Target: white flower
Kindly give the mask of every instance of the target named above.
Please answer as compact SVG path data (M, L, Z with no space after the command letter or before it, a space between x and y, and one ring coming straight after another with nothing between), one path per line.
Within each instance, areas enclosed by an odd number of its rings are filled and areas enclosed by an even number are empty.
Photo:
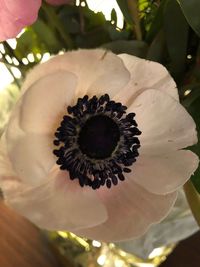
M166 216L176 200L177 191L190 177L196 169L199 161L196 155L190 151L181 149L197 143L197 136L193 119L179 103L177 90L174 81L162 65L124 54L118 56L100 49L94 50L79 50L55 57L47 62L36 67L33 71L29 73L22 89L22 94L12 113L9 123L1 141L0 178L0 185L3 190L6 202L20 213L39 226L47 229L72 231L77 234L93 239L107 241L120 241L134 238L143 235L151 225L159 222Z

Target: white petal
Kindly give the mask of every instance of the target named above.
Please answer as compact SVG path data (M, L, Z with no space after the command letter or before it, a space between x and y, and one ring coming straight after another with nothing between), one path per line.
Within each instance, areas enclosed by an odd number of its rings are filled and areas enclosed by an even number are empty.
M7 203L24 216L40 227L51 230L65 230L70 231L84 227L94 226L105 221L107 217L107 212L97 196L95 191L88 188L81 188L77 181L71 181L68 176L68 172L57 170L52 173L52 174L47 183L35 188L23 192L7 200Z
M138 127L142 133L139 138L141 142L140 154L165 154L169 151L173 151L193 145L197 142L197 138L196 127L194 122L192 118L189 114L180 103L173 98L166 94L160 91L151 89L147 90L138 96L129 108L127 112L132 112L136 113L136 120L138 124Z
M199 159L195 154L190 151L182 150L174 152L163 155L152 155L148 156L144 155L140 155L135 163L131 166L132 172L127 174L126 173L126 178L132 180L142 186L147 190L153 193L158 194L166 194L172 192L176 190L184 184L191 176L197 168L199 163Z
M151 224L156 223L162 220L168 213L170 209L174 203L176 198L177 193L174 193L163 196L150 193L138 185L131 181L126 180L119 185L110 189L103 188L98 191L101 197L103 202L107 209L108 213L108 220L104 223L98 226L91 228L74 231L76 234L93 239L109 242L119 241L126 240L138 237L145 233Z
M7 202L7 200L11 198L24 191L25 190L29 189L30 187L25 184L22 183L18 178L19 177L13 176L2 176L1 178L1 182L0 186L2 190L3 196L4 201Z
M95 79L89 86L87 91L86 93L91 96L96 95L102 95L106 93L112 98L129 82L130 78L130 74L126 68L121 60L119 62L119 57L118 57L110 52L106 51L101 51L101 57L99 57L97 63L93 62L97 65L92 67L95 69L90 69L90 73L87 74L90 75L94 75ZM96 73L99 73L99 76L95 77Z
M16 174L13 169L12 165L9 158L7 148L5 135L4 133L0 140L0 188L1 186L1 178L4 176L16 176Z
M73 74L69 72L65 71L58 71L60 72L55 72L51 75L47 75L36 81L25 93L22 98L21 110L20 117L20 126L23 130L27 132L40 133L53 133L58 128L63 116L67 113L67 106L71 105L73 101L76 87L77 83L77 77Z
M6 149L10 164L14 172L15 173L9 176L17 176L18 180L25 181L26 185L29 184L35 185L35 184L43 182L42 178L47 174L43 171L49 167L49 162L52 162L53 153L48 150L52 147L52 141L53 137L49 138L47 135L47 139L43 144L44 136L40 139L40 135L34 135L33 133L30 138L30 134L26 135L24 131L20 128L19 124L21 108L21 98L17 104L16 108L13 111L10 119L4 134L5 138ZM47 164L47 168L43 168L37 167L37 164L40 159L44 161L39 163L44 165ZM42 155L48 155L50 158L42 159ZM35 174L40 174L39 179ZM49 148L47 143L49 139ZM44 150L47 149L44 154ZM31 158L28 156L31 155Z
M102 95L101 94L109 93L111 97L117 93L121 88L127 84L130 78L130 74L119 57L112 53L106 51L102 49L92 49L88 50L84 49L79 50L65 53L64 55L56 56L51 59L47 62L39 65L30 72L23 86L22 91L27 90L31 85L44 76L53 74L55 72L62 70L68 71L74 73L78 78L78 84L76 93L76 97L81 97L88 93L90 97L96 94Z
M179 99L177 90L176 85L173 79L170 75L166 68L162 65L156 62L150 61L126 54L122 54L118 56L123 60L126 67L131 74L131 78L127 86L116 96L116 100L119 101L128 106L130 105L137 94L147 89L153 89L160 90L168 94L177 100Z
M0 188L2 189L4 198L5 200L6 198L14 195L17 194L26 188L28 188L26 185L22 184L20 177L19 178L14 170L12 165L8 154L6 141L5 134L2 135L0 142Z
M20 128L20 120L21 104L22 102L20 98L16 105L14 109L11 114L9 121L4 133L5 137L6 146L7 146L8 155L9 155L10 157L9 152L12 148L12 144L15 142L24 135L24 131Z
M18 187L21 182L20 183L20 179L14 171L8 155L5 136L4 133L0 141L0 187L3 192L4 197L10 196L11 194L19 192L19 187Z
M142 258L148 258L148 255L156 248L162 247L176 243L190 236L199 230L197 223L192 215L187 202L185 198L185 195L182 191L178 196L177 200L174 206L169 214L161 223L154 225L149 229L147 233L140 238L124 242L116 243L121 249L129 253L134 254Z
M55 163L56 158L53 154L53 142L54 138L53 134L56 128L58 127L62 117L66 111L66 107L71 101L73 95L76 78L74 75L67 72L61 71L62 72L52 74L52 76L45 77L33 85L18 102L12 114L6 130L6 140L8 148L8 153L14 170L17 174L26 184L35 185L40 185L44 180L46 176Z
M9 154L13 168L22 181L26 184L35 186L43 183L46 176L54 165L56 161L56 158L53 153L53 136L34 134L26 134L12 142L10 145Z

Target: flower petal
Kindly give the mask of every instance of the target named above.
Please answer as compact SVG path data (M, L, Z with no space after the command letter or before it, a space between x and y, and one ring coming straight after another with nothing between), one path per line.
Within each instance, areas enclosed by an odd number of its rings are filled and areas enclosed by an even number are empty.
M125 88L116 96L116 100L120 100L124 104L129 106L132 102L136 95L147 89L153 89L160 90L168 94L177 100L179 99L177 90L176 85L173 79L168 72L166 68L162 65L156 62L150 61L126 54L122 54L118 56L123 60L126 67L131 74L131 78L129 82Z
M44 182L45 177L56 162L56 158L53 154L54 145L53 147L54 134L63 116L66 112L66 108L71 102L73 98L77 81L75 75L65 71L61 71L44 77L34 84L30 89L26 91L16 106L13 112L6 132L9 156L13 165L14 170L24 183L36 186Z
M180 191L176 202L174 206L171 210L169 214L160 224L154 225L148 230L146 234L139 238L131 240L125 242L115 243L121 249L127 252L138 256L142 258L148 258L149 255L155 248L164 247L171 244L174 244L190 236L199 230L199 227L193 216L186 200L184 192Z
M32 85L25 93L22 98L21 110L20 117L20 125L22 129L26 132L39 133L54 133L59 126L63 116L67 113L67 108L72 102L74 98L75 89L77 84L77 77L73 74L69 72L60 70L62 71L52 73L54 74L44 76Z
M2 188L3 198L5 202L9 199L20 193L25 190L29 189L30 187L24 184L19 180L17 176L1 176L0 186L1 190Z
M197 168L199 163L199 159L195 154L190 151L180 150L169 154L152 156L140 155L137 160L132 166L132 172L127 174L126 173L126 178L132 180L138 184L142 186L147 190L153 193L158 194L167 194L172 192L176 190L184 184L191 176Z
M74 73L78 78L78 84L76 92L76 97L81 97L88 93L90 97L96 94L99 95L107 93L112 97L127 84L130 78L130 74L119 57L110 52L101 49L97 49L89 50L80 49L80 50L69 52L63 55L53 57L49 61L39 65L35 68L30 73L27 78L22 89L23 92L39 79L47 75L52 74L56 72L61 70L65 70Z
M88 188L81 188L77 181L71 181L68 176L67 172L58 170L54 170L49 178L48 182L38 187L27 190L11 198L7 199L8 204L24 216L40 227L51 230L66 230L70 231L84 227L94 226L105 221L107 217L106 211L103 205L98 198L95 191Z
M27 5L27 0L0 0L0 41L6 40L7 39L16 37L17 34L26 26L31 24L36 21L38 13L38 11L41 5L41 0L29 0Z
M156 223L162 220L168 213L170 209L174 203L178 194L174 193L163 196L150 193L143 188L133 182L134 181L126 180L119 185L110 189L99 189L98 193L99 193L102 200L107 209L108 213L108 220L104 223L95 227L86 229L82 229L74 232L79 235L93 239L108 242L113 242L131 239L140 236L145 233L151 224Z
M139 95L128 109L128 112L132 112L136 113L136 120L138 124L138 127L142 133L139 138L141 143L140 154L165 154L170 151L176 151L176 150L190 146L197 142L197 138L196 127L194 122L192 118L189 114L179 102L165 93L157 90L147 90Z
M7 148L5 135L4 134L1 138L0 143L0 188L1 186L1 180L3 176L14 176L16 175L14 171L11 163L9 158Z
M27 184L34 185L39 185L44 182L45 177L56 161L56 159L52 152L54 148L53 143L53 134L45 134L26 133L21 129L20 124L20 117L21 111L22 99L20 99L16 107L13 111L6 130L5 135L8 155L14 171L21 180Z
M26 134L12 142L9 146L9 155L13 168L16 173L25 184L35 186L42 184L47 177L46 177L49 172L56 162L56 158L53 153L53 136L33 134Z
M0 188L2 189L4 198L10 197L11 195L19 193L22 189L23 188L24 190L27 186L22 184L20 179L14 171L11 163L8 154L7 148L5 135L3 134L0 141Z

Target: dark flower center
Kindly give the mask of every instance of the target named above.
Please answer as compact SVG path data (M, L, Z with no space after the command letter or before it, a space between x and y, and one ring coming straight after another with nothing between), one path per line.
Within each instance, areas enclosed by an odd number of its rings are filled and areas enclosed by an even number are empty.
M82 128L79 134L78 142L80 149L84 155L85 153L89 158L100 159L104 159L110 156L117 146L118 142L120 138L120 134L118 125L114 122L114 120L104 115L96 115L98 116L94 116L87 120L85 124Z
M140 144L138 137L141 133L137 128L137 124L134 118L136 114L132 113L126 114L126 106L111 100L106 93L99 98L94 96L90 99L86 96L79 98L76 105L72 107L70 105L67 109L69 115L64 116L58 129L55 134L54 145L59 147L52 152L58 157L57 163L61 170L68 170L71 180L78 179L81 186L89 186L96 190L101 186L105 185L109 188L113 185L117 185L119 181L123 181L125 178L124 173L131 172L130 166L135 162L139 154L138 151Z

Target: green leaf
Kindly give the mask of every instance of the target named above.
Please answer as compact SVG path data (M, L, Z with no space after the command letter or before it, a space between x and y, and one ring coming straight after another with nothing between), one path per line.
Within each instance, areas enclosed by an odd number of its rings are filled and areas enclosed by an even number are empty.
M82 9L85 20L85 24L86 30L89 30L87 31L94 29L94 27L97 27L102 26L106 24L106 20L104 14L102 12L98 12L96 13L90 10L89 8L85 7Z
M189 111L195 118L197 120L199 119L198 123L200 124L200 119L197 113L199 107L199 112L200 110L199 106L198 108L198 103L200 104L198 101L200 101L200 100L198 100L200 97L200 83L196 83L198 84L194 84L186 85L184 88L183 86L182 90L178 92L181 93L183 96L189 89L190 91L190 93L183 98L182 103ZM195 102L196 101L198 102Z
M200 196L196 190L190 180L184 185L184 189L187 200L193 214L193 215L197 222L200 227Z
M160 62L158 63L163 63L166 53L166 42L164 32L161 30L154 39L149 48L146 59L153 61Z
M104 44L102 47L112 51L112 52L116 54L125 53L137 56L145 59L148 48L148 46L145 42L141 41L139 41L133 40L135 41L117 40L119 41L115 41L108 43Z
M62 47L61 43L58 40L55 33L52 29L48 27L48 25L44 23L41 19L38 19L32 26L33 31L37 34L39 40L47 47L49 52L52 53L57 53Z
M198 0L177 0L180 5L183 12L188 22L193 29L197 34L199 37L200 35L200 1Z
M191 180L195 188L200 195L200 167L198 167L196 171L195 170L195 174L191 177ZM195 152L194 150L193 152Z
M80 31L80 17L79 13L80 11L79 7L75 6L67 6L69 5L62 7L63 8L59 10L58 15L59 19L60 19L64 29L67 33L78 34Z
M110 40L108 32L102 27L100 27L94 31L88 32L84 34L80 34L75 37L75 42L77 47L82 48L95 48L100 46L104 43L109 41Z
M176 82L180 81L185 70L186 57L188 38L188 33L189 27L187 22L183 14L179 5L176 1L172 0L168 0L166 3L163 14L164 27L164 31L166 35L167 46L170 59L170 64L169 69L173 77L175 78Z
M18 38L17 39L17 45L15 50L14 50L16 57L20 60L22 60L22 58L27 57L28 54L31 53L35 54L38 53L42 54L47 51L47 50L44 44L39 41L41 40L38 40L38 37L32 29L31 27L30 27L25 30L25 32ZM22 69L25 66L23 65L19 67ZM35 60L37 63L37 59L35 56Z
M195 87L189 95L182 103L186 108L190 114L193 118L196 124L198 137L198 143L190 148L192 151L200 157L200 85L196 85ZM194 174L191 178L191 180L193 184L200 195L200 165L197 170L196 170Z
M188 96L182 103L191 115L193 118L197 126L198 134L200 138L200 84L198 84L194 86L191 86L192 91Z
M109 34L109 36L112 41L121 40L128 40L130 35L130 34L126 29L122 30L120 30L120 31L116 29L116 27L108 22L107 21L107 25L105 25L105 28L106 30Z
M21 59L26 56L33 51L33 47L35 46L36 48L38 45L36 37L33 31L29 30L26 30L17 40L17 45L15 50L17 54L17 56Z
M128 3L127 0L116 0L123 14L125 19L128 24L133 25L134 23L133 19L129 11Z
M162 0L157 11L153 21L148 32L147 33L146 38L145 38L148 43L151 43L155 37L161 29L163 24L163 12L165 5L165 4L167 0Z
M115 27L117 23L117 14L115 10L116 9L112 9L111 14L111 21L114 22Z

